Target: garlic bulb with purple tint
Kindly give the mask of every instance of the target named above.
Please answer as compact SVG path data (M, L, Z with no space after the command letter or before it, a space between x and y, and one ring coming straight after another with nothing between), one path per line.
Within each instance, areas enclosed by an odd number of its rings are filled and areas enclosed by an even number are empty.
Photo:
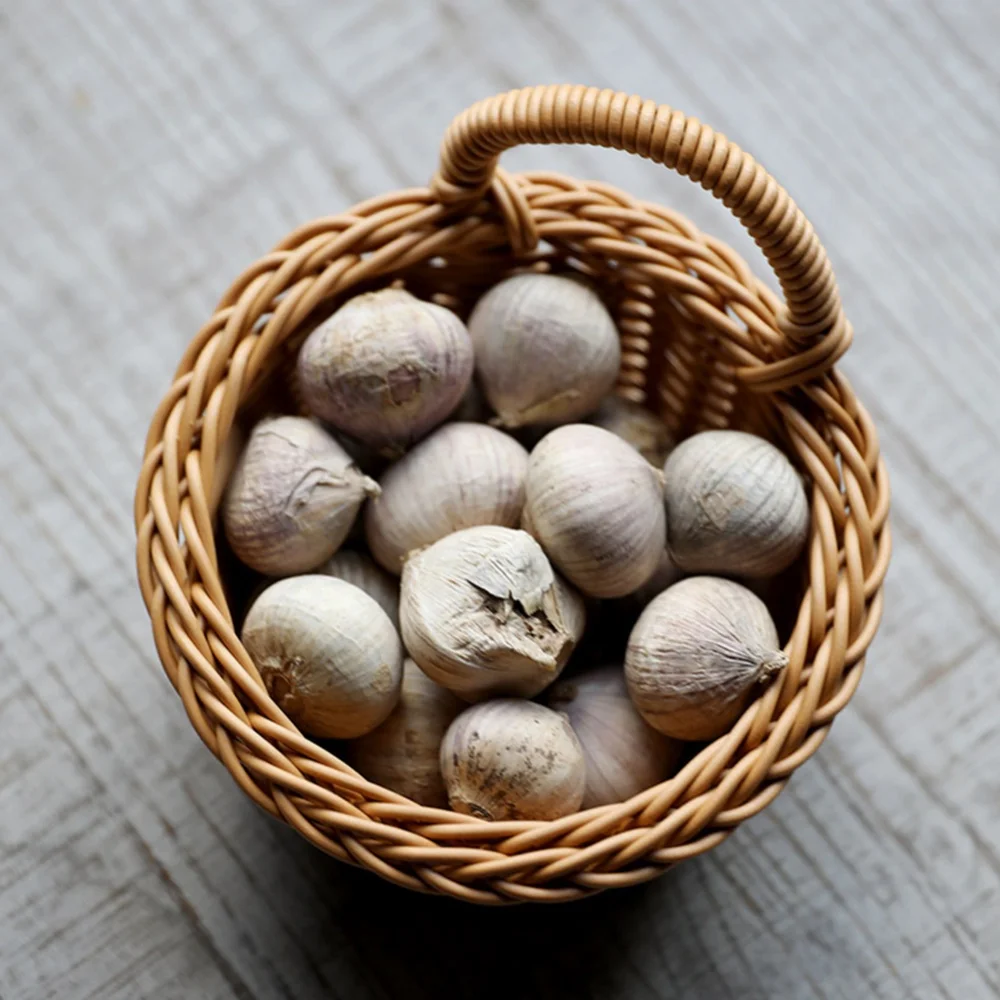
M524 502L524 484L529 454L518 442L503 432L483 424L455 422L441 426L388 469L380 480L381 496L365 513L365 533L369 548L381 565L398 574L408 553L428 545L457 530L484 524L517 527Z
M404 290L392 288L356 296L310 334L299 353L297 373L303 395L312 413L361 442L395 454L401 452L446 418L460 403L470 383L473 369L472 344L465 326L455 314L441 306L417 299Z
M616 382L620 364L620 344L614 321L596 293L581 281L549 274L529 273L512 276L493 287L479 300L469 320L469 331L474 345L479 383L501 426L511 428L537 424L552 425L582 418L595 409Z
M787 664L787 655L780 649L777 632L765 604L744 586L727 579L699 576L680 580L653 600L643 612L630 635L625 660L625 676L631 698L647 723L666 735L685 740L710 740L723 734L734 724L761 685Z
M223 498L222 515L225 534L236 556L259 573L275 576L304 572L314 568L334 554L346 537L366 496L379 493L378 485L361 473L341 446L316 423L304 417L282 416L264 419L254 427Z

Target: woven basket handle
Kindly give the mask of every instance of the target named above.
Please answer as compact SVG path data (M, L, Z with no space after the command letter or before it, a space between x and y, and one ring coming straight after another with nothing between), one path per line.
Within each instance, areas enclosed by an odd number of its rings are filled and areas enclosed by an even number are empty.
M764 253L783 290L787 311L778 321L784 333L801 348L821 338L832 341L822 353L827 361L845 351L850 338L831 264L810 223L788 194L759 163L720 133L674 109L619 92L572 85L548 85L518 89L477 102L454 119L443 139L439 169L431 188L442 203L463 204L478 199L492 187L510 212L511 192L495 181L498 154L518 144L591 144L624 150L663 164L701 184L732 211Z

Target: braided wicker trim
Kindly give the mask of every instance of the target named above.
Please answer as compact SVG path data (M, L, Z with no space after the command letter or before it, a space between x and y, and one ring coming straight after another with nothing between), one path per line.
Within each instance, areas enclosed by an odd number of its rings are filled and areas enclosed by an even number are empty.
M240 275L191 343L151 424L135 502L138 573L160 659L198 734L250 797L323 850L404 886L478 902L561 901L649 879L677 862L712 848L776 797L793 771L817 749L860 682L864 655L879 623L889 551L889 486L871 419L833 364L851 340L832 273L814 232L786 193L751 158L716 133L675 111L612 92L543 86L481 102L454 121L445 140L441 168L430 188L395 192L302 227ZM812 525L801 603L786 646L790 663L726 735L700 751L674 778L623 803L589 810L554 822L486 822L419 806L368 781L296 729L271 700L236 634L220 570L213 528L219 492L231 462L231 433L238 413L288 360L312 323L348 293L395 279L462 312L506 269L574 267L587 273L616 313L624 348L619 392L651 403L680 434L710 426L745 425L773 437L796 458L811 487ZM787 310L736 254L674 213L608 186L548 173L506 175L493 162L502 148L521 142L597 142L648 156L698 180L733 210L764 250L783 286Z

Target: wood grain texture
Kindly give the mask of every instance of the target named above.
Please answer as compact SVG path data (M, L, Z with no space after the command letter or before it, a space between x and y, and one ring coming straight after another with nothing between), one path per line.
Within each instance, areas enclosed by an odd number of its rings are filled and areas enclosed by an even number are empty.
M998 426L1000 201L1000 8L991 0L803 4L790 0L651 4L634 0L368 2L175 0L159 3L8 0L0 14L0 256L0 996L5 1000L100 997L294 998L428 996L807 998L994 998L1000 991L1000 671L1000 475ZM131 495L148 418L185 344L232 276L296 224L386 189L427 181L451 115L479 97L520 84L565 80L631 90L700 116L759 156L805 208L831 253L857 337L845 367L878 421L895 485L896 561L888 583L886 619L858 696L820 752L773 805L717 850L647 886L555 910L482 911L407 894L329 860L255 810L199 743L158 667L132 574ZM517 149L507 162L604 178L679 209L759 262L737 225L699 189L650 165L602 150Z

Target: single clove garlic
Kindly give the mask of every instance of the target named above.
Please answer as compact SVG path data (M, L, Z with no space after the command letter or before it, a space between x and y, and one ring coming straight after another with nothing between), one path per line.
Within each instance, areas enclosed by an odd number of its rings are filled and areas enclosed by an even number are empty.
M466 327L456 315L444 307L418 299L402 289L390 288L354 297L309 335L299 353L297 372L303 395L312 413L358 441L393 454L400 453L441 422L458 406L470 383L473 369L472 345Z
M552 425L580 419L595 409L614 384L620 367L620 345L614 321L596 293L582 282L552 274L526 273L513 276L494 286L479 300L469 320L469 332L474 345L479 383L501 427L514 428L535 424Z
M478 526L453 533L411 556L403 567L400 613L402 635L409 654L431 678L469 701L502 694L533 697L558 676L583 632L585 617L582 599L555 574L538 543L523 531L497 526Z
M302 575L281 580L266 588L252 605L243 624L241 639L276 704L302 729L318 737L351 739L369 732L385 720L398 700L402 674L403 652L399 637L387 615L372 597L345 581L323 575Z
M235 555L248 566L266 575L276 576L307 572L332 556L345 539L366 496L377 494L380 487L361 473L341 446L314 422L304 417L280 416L263 420L254 427L225 494L222 510L224 530Z
M698 575L679 581L654 599L642 613L629 638L625 661L625 676L631 698L644 719L660 732L681 740L711 740L725 733L742 713L756 689L787 664L787 656L779 647L777 632L765 604L744 586L726 579Z
M441 769L452 810L488 820L552 820L579 810L586 784L586 768L582 748L566 717L530 701L504 698L469 707L451 723L441 746Z
M472 423L449 423L439 428L393 465L381 479L379 503L368 506L364 522L367 542L374 557L389 571L399 574L407 554L462 528L490 524L513 527L518 525L524 501L524 483L529 453L509 435L488 426Z

